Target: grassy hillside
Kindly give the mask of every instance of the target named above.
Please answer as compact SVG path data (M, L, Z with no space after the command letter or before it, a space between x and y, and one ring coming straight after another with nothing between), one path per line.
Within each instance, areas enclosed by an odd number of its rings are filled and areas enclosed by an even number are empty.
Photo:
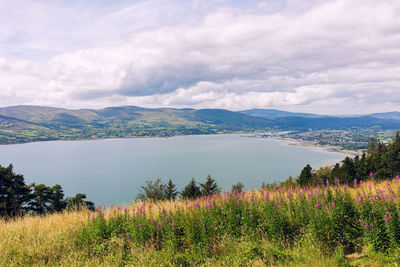
M398 178L392 181L379 183L369 182L358 184L353 188L343 185L327 185L310 188L289 187L272 190L259 190L241 194L232 192L190 201L171 201L156 203L137 203L121 207L112 207L94 212L80 211L50 215L45 217L27 217L8 222L0 221L0 266L30 265L37 266L49 265L76 266L114 266L118 265L141 266L178 265L197 264L207 266L263 266L267 265L280 266L336 266L357 265L376 266L393 265L399 262L400 206L398 196L400 188L400 182Z
M57 140L66 140L144 136L168 136L194 134L209 134L280 130L305 131L309 129L358 129L362 128L387 129L400 129L400 120L394 119L393 114L381 118L364 116L342 118L338 117L325 117L313 114L293 113L271 110L253 110L241 112L235 112L222 109L183 109L161 108L150 109L132 106L114 107L102 109L85 109L73 110L49 107L31 106L15 106L11 107L0 108L0 144L6 144L36 141Z

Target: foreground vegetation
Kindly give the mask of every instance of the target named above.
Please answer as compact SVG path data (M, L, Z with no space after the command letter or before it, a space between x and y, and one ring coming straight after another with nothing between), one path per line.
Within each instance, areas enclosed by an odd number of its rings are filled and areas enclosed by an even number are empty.
M373 263L383 265L399 263L400 225L399 206L400 180L397 176L394 180L377 183L374 180L351 185L325 184L314 187L285 187L268 190L262 189L245 193L227 192L191 200L151 202L139 202L131 205L104 209L99 206L95 212L87 211L64 212L45 216L28 216L7 222L0 222L0 266L19 265L120 265L185 265L190 264L213 265L311 265L323 266L367 264Z

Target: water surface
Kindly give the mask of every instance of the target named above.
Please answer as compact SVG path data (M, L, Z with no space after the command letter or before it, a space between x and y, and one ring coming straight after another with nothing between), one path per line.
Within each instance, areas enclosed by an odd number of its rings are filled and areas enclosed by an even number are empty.
M290 176L297 176L306 164L310 164L314 168L343 160L344 154L320 149L287 145L284 141L270 139L245 137L237 135L200 135L196 136L180 136L168 138L148 138L114 139L82 141L63 141L43 142L0 146L0 165L4 166L12 163L16 172L24 175L27 184L34 182L48 185L61 184L67 197L79 192L86 193L88 199L103 205L127 203L133 200L146 180L154 178L161 178L164 182L171 178L180 191L193 176L197 181L203 182L208 174L212 175L224 190L230 189L231 185L240 182L244 183L246 189L257 188L264 182L282 181Z

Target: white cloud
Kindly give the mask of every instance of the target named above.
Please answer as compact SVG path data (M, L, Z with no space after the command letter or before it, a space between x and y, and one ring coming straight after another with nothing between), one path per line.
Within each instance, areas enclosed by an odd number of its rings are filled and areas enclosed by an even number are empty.
M157 106L242 109L257 107L273 108L324 113L362 113L398 109L399 104L400 66L400 1L359 0L305 1L294 0L284 1L260 1L248 6L215 5L205 2L184 2L150 1L124 6L113 6L108 9L90 9L81 11L93 22L73 14L74 8L66 11L58 6L39 5L34 14L43 14L43 10L52 10L50 17L41 19L31 35L13 47L15 51L34 48L52 54L51 58L38 60L16 59L14 54L0 60L0 105L25 104L43 104L70 107L99 107L132 104L152 107ZM0 48L11 45L9 39L16 38L23 28L1 29ZM49 23L57 17L61 17L57 31ZM40 37L48 28L52 29L48 38ZM72 16L71 27L66 21L65 16ZM32 2L28 2L32 8L37 6ZM75 45L81 37L83 42ZM175 15L167 16L170 10ZM60 33L63 28L67 33Z

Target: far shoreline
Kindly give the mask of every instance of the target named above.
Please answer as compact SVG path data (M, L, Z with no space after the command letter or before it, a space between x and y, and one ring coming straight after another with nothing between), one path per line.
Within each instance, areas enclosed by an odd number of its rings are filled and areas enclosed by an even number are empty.
M332 152L341 153L350 157L352 157L363 154L361 152L353 151L345 151L336 146L328 145L324 145L316 144L312 142L301 140L289 138L273 137L263 137L265 138L282 141L283 142L287 145L294 146L311 148L320 149L328 152Z
M242 137L262 138L280 141L286 145L308 148L322 150L329 152L341 153L347 156L352 157L362 154L360 152L352 151L345 151L340 149L340 147L328 145L322 145L316 144L312 142L301 140L289 138L275 137L267 136L269 137L256 137L254 132L237 132L235 133L226 133L194 134L186 134L167 136L129 136L125 137L93 138L71 139L42 140L25 142L17 143L4 144L0 144L0 146L17 145L31 144L35 143L66 142L94 141L99 141L122 140L126 139L153 138L160 138L164 139L178 137L193 136L230 135L238 135Z

